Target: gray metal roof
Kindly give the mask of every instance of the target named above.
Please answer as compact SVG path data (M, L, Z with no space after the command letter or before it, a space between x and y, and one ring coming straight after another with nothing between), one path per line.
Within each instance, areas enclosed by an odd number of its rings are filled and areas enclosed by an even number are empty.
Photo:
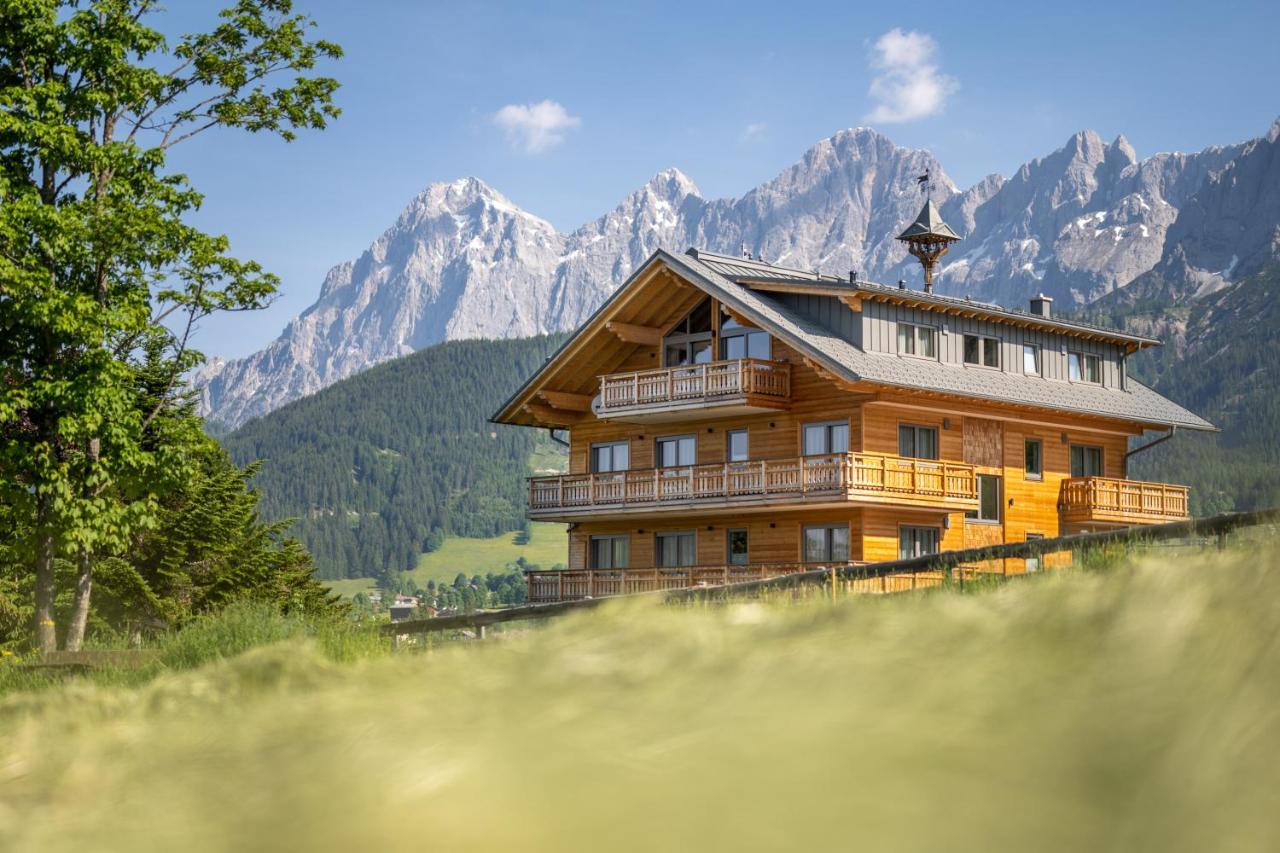
M1045 317L1024 311L962 297L950 296L917 290L907 290L870 281L859 280L854 282L839 277L776 266L760 260L740 259L690 248L689 253L718 274L737 283L768 282L764 287L794 285L808 289L817 288L837 296L864 294L878 294L898 298L908 296L914 300L945 308L959 308L981 311L996 320L1013 320L1024 323L1029 322L1047 329L1103 335L1117 341L1146 346L1160 345L1159 339L1127 332L1114 328L1072 319Z
M1215 430L1215 426L1130 377L1124 389L1055 380L864 351L829 330L791 311L767 295L736 283L702 260L703 255L674 255L661 251L655 253L678 271L734 308L846 379L1026 405L1081 414L1090 414L1152 424L1200 430Z
M926 202L914 222L905 229L896 239L901 240L922 237L932 237L947 240L959 240L960 238L942 218L937 208L930 198Z

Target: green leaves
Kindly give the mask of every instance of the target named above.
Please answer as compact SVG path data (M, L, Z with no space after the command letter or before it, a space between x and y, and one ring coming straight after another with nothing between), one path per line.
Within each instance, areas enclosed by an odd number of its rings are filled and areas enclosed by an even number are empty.
M212 31L181 37L171 50L152 22L160 8L151 0L12 0L0 6L0 502L23 518L30 542L19 545L48 573L54 556L125 554L139 532L156 527L161 488L190 473L186 455L199 444L187 412L182 377L200 358L187 344L197 321L217 311L258 309L269 302L278 281L257 264L232 257L226 236L206 234L187 221L204 199L182 175L166 171L167 150L209 129L235 128L292 139L299 128L323 128L336 115L334 79L307 74L320 62L342 55L336 45L310 38L311 19L293 13L290 0L241 0L222 12Z

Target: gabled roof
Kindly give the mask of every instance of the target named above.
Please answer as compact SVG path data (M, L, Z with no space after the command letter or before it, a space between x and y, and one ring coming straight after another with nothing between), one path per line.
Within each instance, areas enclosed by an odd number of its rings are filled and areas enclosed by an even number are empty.
M1210 423L1129 377L1125 389L1058 381L885 354L865 352L828 329L792 311L763 292L737 282L723 273L747 260L691 250L683 256L657 250L511 398L492 419L499 422L510 421L542 377L566 357L581 332L609 315L614 305L657 264L663 264L692 285L721 301L735 312L780 338L836 377L850 383L865 382L911 390L920 390L1167 427L1214 430Z
M942 218L936 206L930 197L926 202L914 222L905 229L896 239L901 240L924 237L930 237L947 240L959 240L960 238Z

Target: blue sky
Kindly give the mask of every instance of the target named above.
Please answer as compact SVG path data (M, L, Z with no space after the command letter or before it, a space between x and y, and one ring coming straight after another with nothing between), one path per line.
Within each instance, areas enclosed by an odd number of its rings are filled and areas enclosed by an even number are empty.
M658 171L674 165L692 177L707 197L736 196L778 173L817 141L845 127L872 125L902 145L929 148L962 188L993 171L1008 175L1028 159L1047 154L1079 129L1092 128L1108 139L1123 132L1142 157L1164 150L1193 150L1261 135L1280 111L1267 82L1280 76L1279 26L1269 3L1022 3L936 4L921 18L916 4L798 3L440 3L403 0L295 0L319 25L317 33L343 45L347 56L327 71L340 79L342 116L325 132L303 134L295 143L226 134L198 139L171 158L208 197L198 219L204 228L228 234L238 255L259 260L282 278L281 296L269 310L205 321L196 343L207 355L240 356L263 346L314 299L329 267L356 256L392 222L409 199L429 183L475 174L531 212L567 231L601 214ZM177 4L159 23L170 33L206 26L219 4Z

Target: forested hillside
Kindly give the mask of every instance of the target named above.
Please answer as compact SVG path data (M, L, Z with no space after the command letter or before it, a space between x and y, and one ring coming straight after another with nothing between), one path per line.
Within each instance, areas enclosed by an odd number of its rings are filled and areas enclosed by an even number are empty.
M385 577L413 568L420 554L438 547L447 535L486 537L523 527L526 501L524 481L536 450L544 457L551 441L534 430L489 424L487 418L564 339L560 335L503 341L476 340L444 343L374 368L249 423L221 440L238 462L265 460L256 480L264 514L271 518L297 517L293 532L312 552L320 578Z
M1223 430L1218 434L1179 434L1173 440L1133 458L1132 477L1191 485L1192 510L1197 515L1280 505L1280 446L1275 437L1280 417L1280 266L1273 266L1220 291L1179 306L1171 304L1158 282L1146 283L1150 295L1094 314L1095 319L1157 334L1168 344L1133 358L1132 373L1167 396L1201 414Z

